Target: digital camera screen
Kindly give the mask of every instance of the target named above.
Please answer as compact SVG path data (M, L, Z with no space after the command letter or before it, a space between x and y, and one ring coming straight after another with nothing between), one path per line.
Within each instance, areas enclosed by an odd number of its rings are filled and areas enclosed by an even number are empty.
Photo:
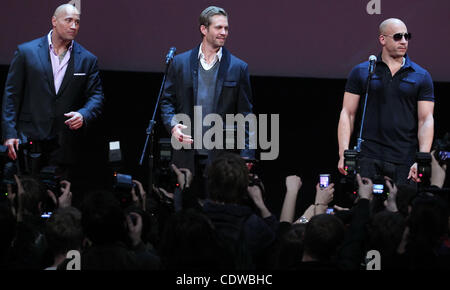
M322 187L323 188L328 186L329 184L329 180L330 176L329 175L321 174L320 177L319 181L320 185L320 187Z
M52 212L44 212L41 216L41 218L50 218L52 214Z
M382 184L374 184L373 187L373 193L376 194L382 194L384 189L384 185Z

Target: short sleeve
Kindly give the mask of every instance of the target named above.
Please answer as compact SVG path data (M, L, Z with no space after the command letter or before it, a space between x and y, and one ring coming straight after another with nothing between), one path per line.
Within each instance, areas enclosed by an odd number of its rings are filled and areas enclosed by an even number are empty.
M364 86L362 81L361 74L360 66L358 65L353 68L348 77L346 82L345 91L351 93L359 95L363 95L364 93Z
M430 74L426 71L422 80L419 91L418 100L419 101L433 101L433 103L435 99L434 96L434 88L432 79Z

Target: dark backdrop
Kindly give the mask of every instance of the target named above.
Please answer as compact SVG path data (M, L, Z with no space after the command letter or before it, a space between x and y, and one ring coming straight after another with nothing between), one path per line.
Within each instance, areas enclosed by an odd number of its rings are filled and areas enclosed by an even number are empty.
M396 17L402 19L413 36L409 49L413 60L427 68L436 81L450 81L450 74L445 57L450 47L450 40L448 36L450 1L446 0L317 0L276 0L155 0L107 1L74 0L70 2L81 5L81 23L78 41L99 57L99 68L110 70L153 72L163 72L160 62L171 46L175 46L179 52L188 50L200 42L198 18L202 10L211 4L225 8L229 16L230 33L226 45L231 51L249 64L251 74L262 76L283 76L329 78L345 78L353 65L368 59L369 55L378 55L380 49L378 41L378 26L385 18ZM1 0L0 5L0 64L7 66L18 44L41 36L51 30L51 17L55 8L68 0Z

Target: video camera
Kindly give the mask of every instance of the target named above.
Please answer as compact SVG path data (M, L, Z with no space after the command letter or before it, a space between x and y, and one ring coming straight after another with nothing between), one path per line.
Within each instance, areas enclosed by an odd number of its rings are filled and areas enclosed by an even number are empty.
M357 151L355 150L345 150L344 153L344 169L350 177L354 178L359 171L359 155Z
M132 197L131 190L135 187L132 176L122 173L118 173L123 171L122 165L123 161L120 141L110 141L108 147L109 145L108 158L108 163L109 167L112 172L112 190L115 196L120 203L121 207L125 209L132 204ZM139 196L139 192L135 193Z
M136 187L135 183L133 183L131 175L128 175L120 173L114 172L113 177L113 191L116 197L119 201L122 207L122 208L126 208L132 204L132 197L131 190ZM137 192L138 197L140 194Z
M26 175L32 175L39 179L44 184L45 188L51 190L58 198L61 194L61 187L60 183L62 179L61 174L58 167L49 165L41 167L42 146L41 142L34 142L31 140L26 141L28 142L20 143L16 161L12 161L6 158L8 153L8 147L6 146L0 145L0 156L4 158L2 165L3 170L2 175L2 185L10 184L13 185L13 189L17 190L14 176L15 174Z
M357 197L358 184L356 178L356 174L359 173L359 153L355 150L344 150L344 170L348 173L341 178L339 183L337 187L337 194L335 194L335 198L336 202L345 207L351 207L356 199Z
M357 197L358 185L356 178L356 174L360 172L359 161L360 154L355 150L344 150L344 169L347 173L347 175L341 179L341 190L344 194L344 196L340 196L341 202L348 205L352 205L354 201ZM388 188L386 184L386 181L383 176L377 175L372 178L373 186L373 196L382 200L387 199L388 192Z
M172 156L172 146L169 138L161 138L158 142L158 147L159 149L157 153L157 159L155 171L154 170L155 176L155 183L156 187L160 187L164 189L169 192L174 192L177 185L177 177L175 173L171 168Z
M45 166L40 170L39 177L40 180L48 190L50 190L58 197L62 194L61 187L62 176L58 166Z
M420 185L429 185L430 181L431 173L431 164L432 158L430 153L426 152L417 152L416 155L417 171L417 175L420 179L421 180Z
M431 168L431 164L432 158L431 153L423 152L417 152L416 156L417 170L417 174L421 181L418 187L425 188L426 186L430 186L430 180L432 172ZM450 146L449 133L446 133L443 138L435 140L432 149L434 152L434 156L437 162L442 165L449 162L450 150Z

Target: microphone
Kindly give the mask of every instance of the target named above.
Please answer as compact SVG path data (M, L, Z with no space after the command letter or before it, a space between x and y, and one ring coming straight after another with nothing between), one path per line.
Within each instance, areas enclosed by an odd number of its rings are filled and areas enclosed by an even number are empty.
M375 55L371 55L369 58L369 75L372 75L374 71L376 64L375 64L377 60L377 57Z
M170 63L174 56L176 51L176 48L175 47L171 47L169 50L168 54L166 56L166 62L165 60L166 65Z

